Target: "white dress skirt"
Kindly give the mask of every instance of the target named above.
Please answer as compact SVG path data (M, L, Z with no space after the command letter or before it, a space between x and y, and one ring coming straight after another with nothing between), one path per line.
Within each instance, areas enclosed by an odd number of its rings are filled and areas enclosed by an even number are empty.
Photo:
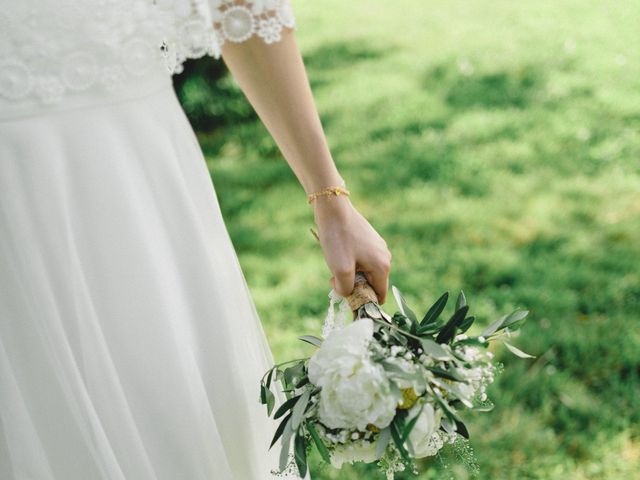
M259 379L273 364L272 354L222 217L213 184L197 139L176 97L168 74L131 86L118 95L75 100L35 115L0 112L0 480L263 480L273 478L300 478L296 475L273 476L270 471L277 469L281 442L268 449L277 424L259 401Z

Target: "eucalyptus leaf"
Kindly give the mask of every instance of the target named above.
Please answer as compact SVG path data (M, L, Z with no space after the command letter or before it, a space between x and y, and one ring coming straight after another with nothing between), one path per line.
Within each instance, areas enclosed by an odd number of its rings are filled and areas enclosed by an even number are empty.
M265 388L264 384L261 384L260 389L260 401L262 404L266 404L267 403L266 392L266 386Z
M406 302L398 289L392 284L392 291L397 304L402 314L411 320L417 323L417 319L415 314L408 306Z
M281 472L286 468L288 461L288 457L290 449L291 439L295 431L291 426L292 419L289 419L284 428L284 431L282 435L282 443L281 441L282 448L280 453L279 464L279 468Z
M295 389L300 388L310 382L309 377L306 375L298 381L295 385Z
M381 458L386 450L389 443L391 439L391 434L390 427L388 426L380 431L377 441L376 445L375 456L376 460Z
M273 374L275 369L273 367L269 372L266 379L265 385L268 389L270 387Z
M455 421L445 416L446 417L442 417L441 421L441 425L444 431L450 434L455 433L456 431L456 425Z
M276 419L280 418L285 413L296 404L296 402L300 399L301 395L290 398L280 405L281 406L277 409L275 414L273 418Z
M442 312L445 307L448 300L449 293L445 292L430 308L425 315L420 323L421 326L426 326L435 322L438 317Z
M303 477L306 475L307 471L306 441L303 435L296 434L294 442L294 455L295 461L299 471L300 476Z
M370 302L367 302L364 306L366 313L372 318L380 319L382 318L382 314L380 313L380 309L374 304Z
M411 420L405 425L403 430L402 433L402 439L405 440L408 438L410 433L414 427L418 420L421 414L424 409L425 404L423 403L419 410Z
M447 343L455 336L457 325L463 321L468 311L469 307L465 305L455 312L447 323L440 332L436 338L436 343Z
M504 344L512 353L521 358L535 358L537 357L526 353L514 346L505 341L503 341Z
M287 385L291 385L294 383L294 379L301 378L304 374L304 364L302 360L292 366L285 369L284 372L284 380Z
M272 412L275 405L275 397L273 393L270 389L266 388L265 390L266 394L267 408L268 416L270 416Z
M441 330L445 323L445 322L439 319L434 322L418 328L417 333L418 335L431 334L438 332Z
M301 396L300 400L296 404L293 408L292 413L292 429L295 430L299 427L310 398L311 390L307 389Z
M488 326L480 335L480 336L485 337L485 338L490 336L498 330L504 321L507 317L507 315L505 315Z
M436 375L440 377L463 383L468 383L468 380L467 380L456 372L457 371L447 370L433 366L427 366L426 369L432 372Z
M325 462L330 463L331 461L330 455L329 451L326 446L321 439L314 426L313 422L309 422L305 425L315 443L318 450L321 456Z
M440 345L433 340L425 339L421 339L421 344L425 354L432 356L435 360L447 360L451 358L451 355Z
M269 448L270 450L273 446L282 435L284 432L284 430L289 423L290 420L292 415L290 412L280 423L275 432L271 443Z
M409 462L410 459L406 450L403 443L404 443L402 439L396 423L392 422L390 425L391 436L399 451L401 456L405 461Z
M464 423L461 421L455 420L456 425L456 429L458 433L464 437L464 438L469 439L469 433Z
M501 329L511 326L516 323L520 322L526 318L529 312L526 310L516 310L507 316L503 322L500 326L500 330Z
M447 417L451 419L460 421L456 413L453 409L447 402L447 401L440 396L435 390L432 390L435 399L440 406Z
M469 408L473 408L473 404L468 400L460 389L457 384L448 383L437 379L432 379L431 382L432 383L447 391L457 399L464 405Z
M317 347L321 347L323 340L315 336L311 335L304 335L297 338L299 339L313 345Z
M463 322L459 324L459 329L458 333L462 334L463 333L464 333L471 327L475 320L475 316L472 316L465 318Z
M463 291L461 290L456 301L456 305L455 310L457 311L461 309L463 307L467 305L466 298Z

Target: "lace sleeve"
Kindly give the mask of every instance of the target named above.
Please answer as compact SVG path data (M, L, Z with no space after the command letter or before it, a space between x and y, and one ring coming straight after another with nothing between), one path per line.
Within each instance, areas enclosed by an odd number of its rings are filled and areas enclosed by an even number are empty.
M185 0L172 3L174 9L172 13L175 27L174 34L165 40L163 48L168 68L175 73L182 71L182 63L188 58L196 58L207 55L220 59L222 46L227 42L239 43L254 37L258 37L268 44L279 41L284 27L295 28L295 20L289 0L191 0L187 3Z

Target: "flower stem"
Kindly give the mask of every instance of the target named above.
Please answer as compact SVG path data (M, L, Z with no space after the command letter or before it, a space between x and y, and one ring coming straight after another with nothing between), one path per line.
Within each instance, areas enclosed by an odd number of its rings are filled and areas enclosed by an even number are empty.
M392 323L380 320L381 319L372 318L372 320L376 321L385 325L393 328L400 332L406 336L413 338L419 341L423 340L419 337L409 333L402 329L398 327Z
M289 363L293 363L301 361L307 360L311 357L303 357L305 358L301 358L287 361L276 364L268 370L266 371L261 380L264 380L266 376L267 376L269 372L283 365L285 365Z

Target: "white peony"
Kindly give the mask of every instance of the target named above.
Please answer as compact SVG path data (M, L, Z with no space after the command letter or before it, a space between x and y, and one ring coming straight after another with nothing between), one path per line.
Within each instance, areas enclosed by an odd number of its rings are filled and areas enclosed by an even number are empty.
M397 404L402 398L398 391L392 391L389 380L383 367L372 360L368 346L373 337L373 321L367 317L355 321L342 328L332 331L309 361L308 372L310 382L321 388L318 415L323 424L331 428L355 428L364 431L369 422L379 428L384 428L391 422L395 414Z
M339 444L332 450L330 458L332 466L337 469L340 469L344 463L353 463L357 461L361 461L367 463L371 463L377 460L375 453L377 442L378 441L370 442L362 439L345 444Z
M442 416L442 409L436 409L429 403L424 403L424 407L421 414L409 435L409 439L413 446L415 454L415 458L421 458L434 455L438 452L439 448L432 440L432 436L439 429ZM415 417L422 406L422 402L417 402L408 412L407 422Z

